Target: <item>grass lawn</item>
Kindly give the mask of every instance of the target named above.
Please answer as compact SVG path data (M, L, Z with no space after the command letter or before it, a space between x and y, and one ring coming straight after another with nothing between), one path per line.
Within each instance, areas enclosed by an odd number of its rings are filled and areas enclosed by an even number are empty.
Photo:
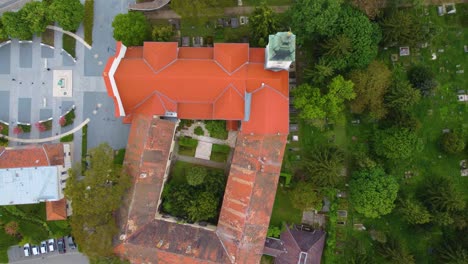
M66 34L63 34L62 40L63 42L63 49L68 53L74 58L76 58L76 50L75 52L76 46L76 40L72 37Z
M295 1L291 0L243 0L243 6L259 6L262 2L266 2L268 6L277 6L286 5L290 5Z
M289 198L288 193L288 189L284 188L285 187L278 186L272 213L270 221L270 226L282 227L282 223L285 222L288 224L300 224L302 219L302 211L293 207Z
M228 157L231 150L231 149L229 146L225 145L213 144L210 159L214 161L221 162L226 162Z
M181 155L194 157L198 143L198 141L194 139L187 137L180 137L178 141L179 146L178 147L178 154Z
M41 35L41 42L48 45L53 47L54 45L54 30L46 29Z

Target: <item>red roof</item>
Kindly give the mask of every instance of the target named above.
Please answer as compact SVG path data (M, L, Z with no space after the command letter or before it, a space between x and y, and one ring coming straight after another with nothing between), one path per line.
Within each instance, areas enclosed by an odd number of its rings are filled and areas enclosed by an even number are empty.
M61 165L63 164L63 156L64 158L63 145L61 144L48 144L44 145L32 145L20 147L12 148L0 148L0 168L10 168L33 167Z
M236 44L218 43L212 48L178 48L176 43L145 42L143 47L129 47L120 61L119 53L124 46L118 42L118 50L115 57L110 58L103 74L109 95L114 99L116 106L116 115L125 115L127 121L131 119L132 114L138 113L150 116L155 115L164 115L167 111L176 112L179 118L186 119L208 119L239 120L243 121L242 130L246 126L250 132L265 134L288 133L288 72L284 71L276 72L264 69L264 49L249 48L247 44L240 43ZM278 93L262 92L252 97L252 101L245 101L248 94L266 88ZM273 115L264 113L271 110L281 114ZM245 120L250 109L251 120ZM163 100L171 102L169 108ZM111 80L115 80L115 85L113 90ZM118 102L122 102L122 110L118 106ZM113 65L116 69L114 74L111 69ZM157 94L159 98L152 98ZM261 125L250 123L263 123Z
M66 200L65 198L58 201L47 201L46 204L46 211L47 219L48 221L61 220L66 220L67 218Z

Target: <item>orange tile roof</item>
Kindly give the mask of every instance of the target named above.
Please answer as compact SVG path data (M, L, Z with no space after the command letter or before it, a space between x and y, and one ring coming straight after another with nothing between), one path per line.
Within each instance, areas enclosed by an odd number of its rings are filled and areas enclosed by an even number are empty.
M180 119L218 119L245 120L245 92L251 93L266 85L284 95L283 97L273 96L254 96L251 103L253 111L261 108L253 106L269 104L282 106L276 112L288 112L288 91L288 75L286 71L275 72L264 69L265 50L257 48L249 48L247 44L216 43L213 48L178 48L176 43L145 42L143 47L129 47L118 65L114 75L116 87L119 95L114 94L109 76L112 64L117 60L120 49L125 47L118 43L118 51L115 57L110 58L103 73L108 92L116 104L116 115L124 114L117 106L120 99L126 116L126 120L130 122L132 113L140 113L150 115L164 115L167 110L155 99L149 100L155 92L178 105L176 111ZM278 130L256 125L250 125L250 131L257 133L287 133L284 128L288 125L288 119L282 115L274 117L276 125L281 123ZM270 121L256 118L255 122L269 123ZM271 119L271 117L263 115L262 119ZM255 121L244 121L242 127L246 124ZM251 113L259 118L262 114ZM238 92L239 96L235 95L234 90Z
M10 168L33 167L45 166L62 165L63 163L63 156L64 156L62 144L47 144L43 145L33 145L25 146L21 147L0 149L0 168Z
M47 219L48 221L61 220L66 220L67 218L66 200L65 198L58 201L47 201L46 204L46 213Z

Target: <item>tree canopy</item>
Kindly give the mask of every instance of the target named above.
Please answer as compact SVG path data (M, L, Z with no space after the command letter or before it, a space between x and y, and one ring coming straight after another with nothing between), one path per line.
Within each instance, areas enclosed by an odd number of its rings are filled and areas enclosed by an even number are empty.
M406 199L402 199L400 202L400 206L398 209L404 220L410 224L423 224L427 223L431 221L431 215L425 206L420 202L416 200L407 198Z
M420 90L414 89L412 85L406 80L401 78L394 78L390 86L388 91L385 96L385 103L387 107L395 111L403 112L407 112L415 105L420 101L421 95Z
M437 87L437 82L435 79L435 75L432 71L428 66L421 65L417 65L413 67L408 71L408 78L411 83L414 87L419 89L425 95L426 95L433 91L433 89Z
M333 26L339 15L342 2L342 0L296 0L291 8L291 23L293 32L298 36L297 39L298 44L303 43L305 39L310 39L315 35L333 35Z
M251 35L251 41L252 45L262 47L268 42L268 35L276 33L278 27L278 23L277 14L268 6L266 2L262 2L259 6L256 6L253 12L249 16L249 24Z
M209 191L206 191L199 194L195 199L191 201L190 205L187 209L189 219L194 222L202 220L213 219L217 214L218 206L220 204L212 201L220 200L218 196L217 198L214 193Z
M342 171L344 168L344 154L338 148L331 146L326 146L322 147L318 147L311 152L306 154L303 163L305 168L313 183L318 186L323 187L332 187L337 185L342 177Z
M351 103L351 108L352 112L360 114L366 112L368 112L370 116L375 119L380 119L384 117L387 111L384 104L384 96L391 83L391 79L392 73L384 63L379 61L374 61L364 70L355 70L350 73L350 79L355 84L354 88L356 93L356 98Z
M313 184L304 182L300 182L292 189L289 196L292 204L295 208L302 210L310 209L312 208L320 210L322 201L321 202L321 197L318 193L314 188Z
M315 120L315 124L320 127L324 125L326 120L324 119L328 119L331 121L336 120L344 108L344 104L345 100L352 100L355 96L353 89L354 84L350 81L345 79L340 75L334 77L323 93L319 88L312 87L307 84L303 84L295 88L293 92L294 96L294 107L300 110L300 117L306 119Z
M32 39L32 32L30 31L29 24L23 18L23 11L19 10L18 12L7 12L3 13L2 18L1 16L3 26L4 34L12 38L25 39Z
M97 147L89 151L90 159L90 168L84 172L84 177L80 176L80 168L75 168L69 171L70 177L67 182L65 193L66 197L72 201L73 207L73 215L70 219L70 223L72 228L72 233L80 246L80 250L90 257L111 256L113 251L112 239L118 230L113 215L114 211L120 207L122 198L125 191L130 185L130 177L122 172L121 167L113 163L113 150L108 144L102 144Z
M421 140L419 140L416 134L412 131L406 128L391 127L391 128L376 131L374 141L374 149L377 155L393 160L399 160L408 159L412 158L414 154L422 150L424 146Z
M374 218L388 214L392 211L395 206L394 202L397 196L398 188L398 183L392 176L386 175L382 168L377 167L372 169L358 171L352 174L352 178L349 184L350 186L350 198L357 212L364 215L365 217Z
M204 180L208 173L207 169L204 167L196 166L192 166L194 167L190 167L189 171L186 174L187 183L192 186L196 186L201 184L205 181Z
M23 6L21 14L22 18L29 26L30 31L33 33L40 33L44 32L47 26L50 22L47 9L49 9L44 2L40 2L32 1L34 2L29 2Z
M84 17L84 8L83 4L81 4L80 0L54 0L48 8L49 16L52 20L57 22L64 30L71 31L76 31L78 28Z
M454 154L462 152L465 148L465 139L462 133L461 133L457 131L454 132L444 133L441 138L441 144L442 148L445 152L450 154Z
M169 25L167 26L154 26L152 30L152 40L154 41L163 42L170 41L173 35L174 35L173 28L173 27Z
M123 45L130 46L141 46L145 40L149 40L151 29L151 27L146 18L142 13L138 12L130 12L126 14L118 14L114 19L112 25L114 29L113 34L115 40L122 41Z

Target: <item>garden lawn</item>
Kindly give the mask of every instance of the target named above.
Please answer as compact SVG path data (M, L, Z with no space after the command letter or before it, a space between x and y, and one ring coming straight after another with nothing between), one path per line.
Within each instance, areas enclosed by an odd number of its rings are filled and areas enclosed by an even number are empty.
M225 145L213 144L211 153L210 160L220 162L226 162L228 157L231 150L231 149L229 146Z
M277 190L274 204L273 209L271 216L270 223L270 227L273 226L282 227L282 223L284 222L288 224L300 224L302 220L302 211L293 207L288 195L288 189L283 187L279 185Z
M198 140L187 137L180 137L178 141L179 146L178 147L178 154L181 155L193 157L195 156L196 149L198 144Z

